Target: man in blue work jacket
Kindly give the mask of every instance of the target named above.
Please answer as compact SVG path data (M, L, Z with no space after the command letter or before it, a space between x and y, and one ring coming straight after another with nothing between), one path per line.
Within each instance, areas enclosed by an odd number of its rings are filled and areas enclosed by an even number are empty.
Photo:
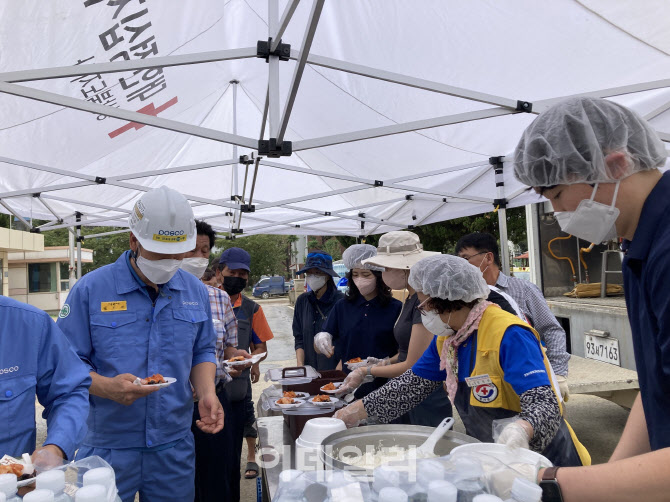
M548 108L527 128L515 151L514 158L515 177L552 201L556 219L563 231L586 241L596 243L623 238L622 249L627 252L622 265L625 294L640 387L640 392L632 408L620 441L607 464L582 467L541 469L539 475L545 502L566 501L608 502L638 500L648 502L669 500L670 478L667 473L670 462L670 228L670 173L658 170L666 163L667 151L651 124L631 110L612 101L588 97L573 97Z
M215 392L215 337L207 288L194 276L179 269L184 255L195 247L196 231L192 209L186 199L179 193L166 187L161 187L144 194L136 203L129 219L131 250L124 253L116 262L85 275L73 288L57 322L89 369L92 378L88 432L76 457L99 455L115 468L118 492L124 502L132 502L137 491L143 501L192 501L194 497L194 439L190 429L193 410L192 385L199 402L200 421L196 425L206 433L216 433L223 428L223 410ZM175 383L166 387L139 385L134 381L156 373L177 379Z
M35 396L44 407L43 415L47 422L47 436L43 446L35 452L34 458L44 457L47 461L60 459L71 460L86 434L86 419L89 410L88 391L91 379L86 368L77 356L61 331L46 313L36 308L0 295L0 415L2 422L0 429L0 453L18 457L35 449L36 443L35 412Z

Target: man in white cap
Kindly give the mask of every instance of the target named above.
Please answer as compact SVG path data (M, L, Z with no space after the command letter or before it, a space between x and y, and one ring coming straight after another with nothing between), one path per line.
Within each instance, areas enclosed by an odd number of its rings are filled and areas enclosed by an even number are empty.
M223 410L215 392L215 334L207 289L196 277L179 269L185 254L196 247L196 229L192 209L183 195L164 186L144 194L136 203L130 217L130 248L116 262L86 274L71 291L57 322L88 369L92 378L88 432L76 458L98 455L111 464L115 471L119 495L124 502L132 502L138 491L143 501L193 500L195 459L191 422L193 410L191 384L199 401L200 420L197 426L206 433L217 433L223 426ZM169 379L170 385L139 385L139 380L157 373Z

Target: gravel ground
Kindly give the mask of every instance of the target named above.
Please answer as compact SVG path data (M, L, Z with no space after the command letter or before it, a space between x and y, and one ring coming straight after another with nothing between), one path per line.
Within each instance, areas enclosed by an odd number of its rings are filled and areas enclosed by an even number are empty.
M567 405L567 418L580 440L589 451L594 463L606 462L614 449L621 434L628 415L628 411L602 398L585 395L573 395ZM260 301L275 337L268 345L268 359L261 364L261 375L269 368L296 365L291 326L293 311L286 300ZM244 480L244 473L247 457L247 449L245 441L242 456L241 500L247 502L256 500L256 480ZM44 441L46 434L46 426L41 417L42 408L38 404L36 412L38 432L38 444ZM253 393L255 402L261 392L270 384L261 377L261 381L253 385ZM455 430L464 431L461 421L457 420Z

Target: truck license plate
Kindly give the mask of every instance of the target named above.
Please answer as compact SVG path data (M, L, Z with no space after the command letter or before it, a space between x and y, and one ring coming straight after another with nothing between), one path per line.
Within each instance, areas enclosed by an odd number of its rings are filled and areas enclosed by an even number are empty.
M585 335L585 357L588 358L616 365L621 366L619 347L619 343L618 339L609 337L608 338L589 335Z

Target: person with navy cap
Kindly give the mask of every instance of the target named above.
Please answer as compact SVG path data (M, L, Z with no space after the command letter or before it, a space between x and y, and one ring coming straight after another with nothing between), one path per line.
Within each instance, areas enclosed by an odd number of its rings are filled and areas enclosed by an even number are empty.
M35 397L44 407L43 417L47 419L47 436L43 446L35 452L34 462L41 457L56 464L60 459L71 460L86 434L86 419L89 411L88 390L91 380L87 369L74 351L61 331L46 312L6 297L0 296L0 415L4 424L0 433L0 453L16 457L34 450L36 445L35 410Z
M340 359L339 357L327 357L314 351L314 338L316 334L322 331L322 327L334 305L345 296L337 289L332 278L339 278L338 274L333 270L332 256L322 251L313 251L307 255L305 266L295 274L305 274L305 282L310 290L303 293L296 299L292 328L295 341L296 360L298 366L308 365L318 370L330 370L335 369Z
M230 297L233 304L233 309L238 322L238 349L249 350L252 355L268 352L266 342L274 337L261 306L241 293L248 284L251 262L251 256L244 249L233 247L223 251L219 260L220 266L216 277L220 276L223 287ZM251 384L257 382L260 377L259 361L249 369L245 369L240 376L235 377L225 388L227 396L233 410L234 458L239 462L242 449L242 437L246 438L248 447L248 461L245 471L245 478L250 479L255 478L259 472L259 468L255 461L255 445L258 431L254 428L255 418ZM226 500L237 501L240 494L238 490Z
M182 194L163 186L147 192L136 202L129 219L131 249L120 256L116 262L86 274L73 287L59 316L58 324L87 368L92 379L88 431L76 458L99 455L114 468L119 495L123 502L133 502L138 491L142 501L194 500L195 452L192 432L193 392L197 396L200 418L196 426L206 433L215 434L223 428L224 412L215 392L216 363L215 352L216 338L207 288L193 275L180 269L184 256L196 247L196 227L191 206ZM140 385L141 379L156 373L176 379L168 386Z

